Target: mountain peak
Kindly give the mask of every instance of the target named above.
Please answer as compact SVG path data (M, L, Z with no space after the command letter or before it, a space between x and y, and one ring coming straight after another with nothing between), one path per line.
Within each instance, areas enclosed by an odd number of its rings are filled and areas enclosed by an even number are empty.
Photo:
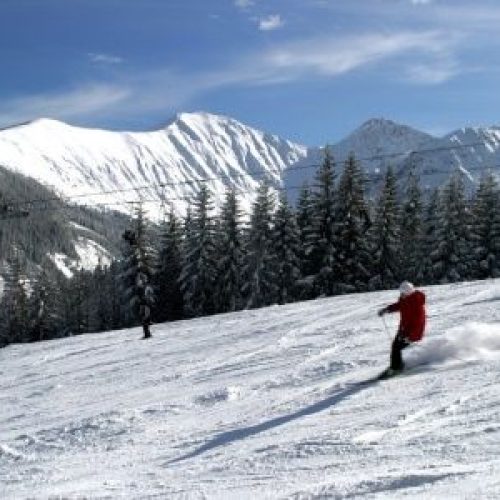
M174 117L169 124L170 125L177 123L182 122L186 124L199 123L222 122L233 122L240 123L233 118L223 115L211 113L203 111L194 111L192 112L180 112L176 113Z
M399 136L404 135L404 136L411 135L417 135L421 137L425 136L426 139L433 137L407 125L401 124L389 119L379 117L375 117L366 121L350 135L352 136L358 134L371 134L376 133L384 135L391 135L395 134Z
M403 125L398 124L392 120L380 117L373 117L364 122L357 130L363 130L384 127L398 127Z
M383 118L372 118L364 123L347 137L333 147L339 157L345 157L352 152L356 152L357 156L366 158L375 157L384 154L404 154L409 151L420 149L422 145L433 139L433 137L425 133L412 128L408 126L399 124L391 120Z
M155 188L159 184L166 186L162 195L175 201L176 210L180 213L185 212L187 199L199 188L196 179L212 178L211 187L215 193L223 193L227 186L241 192L241 206L244 211L250 211L253 201L253 190L263 177L279 185L283 171L308 155L308 148L269 135L228 117L202 112L178 113L167 127L150 132L118 132L76 127L50 119L40 119L0 134L0 164L34 179L68 197L76 196L85 203L82 193L104 192L98 199L99 203L111 203L119 210L128 211L131 202L138 198L137 189L143 195L145 186L150 186L150 197L156 196ZM151 218L159 217L159 211L151 204Z

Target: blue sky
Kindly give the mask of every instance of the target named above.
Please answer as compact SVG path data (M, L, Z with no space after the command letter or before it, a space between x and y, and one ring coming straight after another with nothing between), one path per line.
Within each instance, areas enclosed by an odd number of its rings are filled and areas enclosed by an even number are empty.
M0 127L48 116L78 125L126 130L150 130L165 124L176 112L200 110L228 115L253 126L305 144L313 145L336 142L372 116L389 118L438 135L469 125L500 125L500 0L31 0L0 0Z

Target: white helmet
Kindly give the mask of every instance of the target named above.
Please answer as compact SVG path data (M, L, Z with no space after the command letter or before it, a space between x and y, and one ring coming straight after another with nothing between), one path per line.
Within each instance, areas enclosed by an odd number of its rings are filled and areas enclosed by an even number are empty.
M413 284L407 281L403 281L400 285L399 289L401 296L405 296L409 295L414 292L415 289Z

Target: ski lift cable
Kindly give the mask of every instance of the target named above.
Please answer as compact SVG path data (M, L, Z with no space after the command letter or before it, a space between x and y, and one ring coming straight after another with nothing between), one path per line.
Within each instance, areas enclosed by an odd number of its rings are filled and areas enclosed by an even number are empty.
M12 202L11 205L31 205L41 203L45 203L53 201L59 203L62 199L67 201L71 200L116 194L149 189L161 187L162 188L193 184L215 182L224 178L225 176L218 175L204 178L192 179L143 185L125 188L97 191L68 196L65 196L25 200ZM360 158L355 158L356 162L360 162L383 159L442 151L469 148L485 144L482 142L476 142L474 143L446 146L424 149L369 156ZM256 171L250 170L241 174L236 174L232 177L241 178L250 175L254 177L269 176L268 172L260 170ZM292 166L285 169L286 172L317 168L322 164L313 163L309 164ZM497 165L492 165L477 168L479 170L490 168ZM472 167L467 170L475 170L476 168Z

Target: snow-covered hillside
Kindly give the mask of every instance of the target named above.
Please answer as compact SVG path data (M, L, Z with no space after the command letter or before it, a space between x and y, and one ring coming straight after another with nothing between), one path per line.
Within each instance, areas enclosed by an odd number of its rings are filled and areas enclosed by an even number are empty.
M163 197L182 212L201 184L196 179L214 179L209 184L214 192L222 195L227 185L241 192L242 207L248 209L253 199L254 189L263 178L268 178L272 184L280 185L283 170L307 155L307 148L254 129L230 118L204 113L181 113L164 129L151 132L115 132L74 127L58 121L43 119L0 131L0 165L38 180L65 196L80 196L80 203L112 203L112 208L128 210L129 206L124 203L139 199L157 200ZM151 217L158 215L159 204L149 206ZM102 191L117 191L103 196L81 196Z
M429 324L427 341L405 353L411 372L384 382L366 382L386 366L389 341L376 309L395 298L396 291L338 297L155 326L152 340L143 342L139 328L34 344L11 346L0 351L0 485L2 499L35 498L326 498L491 499L500 497L500 280L427 287ZM397 318L387 318L392 331Z
M342 159L346 158L351 152L355 152L357 158L361 159L365 172L370 173L377 173L381 170L384 171L388 163L392 164L399 163L409 152L422 149L433 137L404 125L398 124L393 121L379 118L367 121L345 139L336 144L333 149L336 156Z
M148 132L115 132L74 127L58 121L43 119L0 131L0 166L26 175L54 188L61 195L78 198L72 200L85 204L110 203L113 209L130 211L130 201L163 199L182 214L200 186L199 179L209 179L208 184L219 200L228 185L239 192L243 210L249 211L256 187L264 177L276 186L286 185L293 200L305 180L311 181L322 158L321 148L302 146L252 128L228 117L202 113L181 113L164 129ZM460 168L470 180L469 187L473 187L485 169L500 170L500 128L496 127L458 130L442 138L436 138L407 126L379 118L369 120L344 139L331 145L334 156L341 164L350 152L354 152L368 176L370 192L376 191L383 171L390 163L404 179L409 166L416 166L426 188L439 187L452 171ZM161 217L159 202L147 204L151 218ZM85 196L98 192L109 192L105 195ZM449 148L473 144L472 147Z
M453 172L460 170L464 175L467 190L473 191L483 174L491 169L500 178L500 127L470 128L457 130L440 138L432 136L393 121L379 118L367 121L346 138L330 147L334 158L339 165L338 170L342 168L343 163L350 153L354 153L365 173L368 181L367 187L370 194L377 193L382 181L383 174L389 165L393 167L401 182L405 181L410 168L415 168L420 177L422 186L427 190L442 186ZM315 171L306 165L319 164L322 158L321 150L310 149L308 156L293 167L284 173L285 185L295 190L306 181L311 183Z
M490 127L488 128L468 128L456 130L440 139L435 139L427 143L421 152L413 154L400 164L403 171L412 164L416 166L421 176L423 186L430 188L442 185L448 177L450 172L454 170L461 170L468 181L465 185L470 189L477 185L482 175L489 171L496 173L500 178L500 127Z

